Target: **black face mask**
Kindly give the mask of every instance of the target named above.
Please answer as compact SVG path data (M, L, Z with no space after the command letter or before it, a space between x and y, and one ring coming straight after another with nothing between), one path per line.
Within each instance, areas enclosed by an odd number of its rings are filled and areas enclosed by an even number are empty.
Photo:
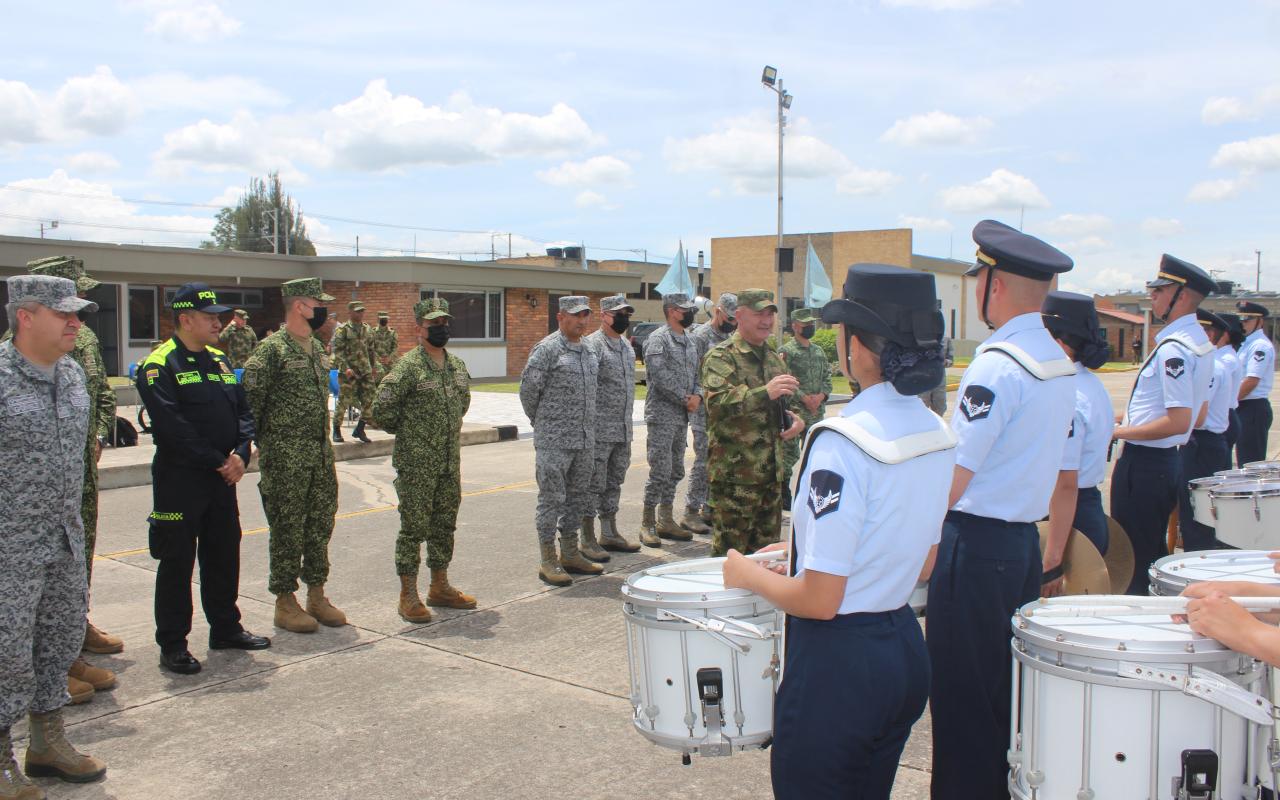
M307 319L307 323L313 331L317 331L322 328L327 320L327 307L322 306L318 306L313 309L313 316Z
M451 331L447 324L428 328L427 335L427 339L428 343L437 348L443 348L451 338Z
M387 327L389 323L389 321L385 319L380 319L378 323L380 327Z
M681 320L681 325L684 329L690 327L694 321L696 312L693 310L688 310L683 313Z
M814 336L816 329L816 325L804 325L800 331L800 336L806 339L810 339Z
M719 332L725 335L732 334L737 328L737 323L731 320L727 320L719 325L718 328Z
M629 315L621 314L615 314L610 326L615 333L622 334L629 328L631 320Z

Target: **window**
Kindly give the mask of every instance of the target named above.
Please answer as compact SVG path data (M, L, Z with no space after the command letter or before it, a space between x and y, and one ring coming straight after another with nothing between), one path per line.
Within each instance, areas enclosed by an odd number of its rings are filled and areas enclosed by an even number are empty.
M470 341L501 341L504 335L503 320L503 290L443 290L421 289L421 299L438 298L446 300L453 318L450 324L453 340Z
M157 323L157 288L153 287L130 286L128 290L128 337L132 346L142 346L159 338Z
M647 299L646 290L647 283L641 282L638 291L634 292L630 292L626 294L627 299L634 300L643 300Z
M261 289L244 289L218 288L214 288L219 304L234 308L253 309L259 309L263 307L263 293ZM173 299L178 287L167 287L164 293L164 303L166 307L171 307Z
M647 299L661 299L661 294L657 288L658 283L645 283L644 287L647 293Z

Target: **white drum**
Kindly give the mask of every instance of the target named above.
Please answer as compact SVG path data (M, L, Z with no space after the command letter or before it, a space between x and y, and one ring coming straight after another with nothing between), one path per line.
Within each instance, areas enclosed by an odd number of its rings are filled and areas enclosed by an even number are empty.
M1280 576L1273 569L1274 562L1267 556L1267 551L1229 550L1212 550L1186 553L1176 553L1157 560L1149 570L1150 594L1158 596L1178 596L1189 584L1207 581L1244 581L1276 585L1280 585Z
M1280 461L1258 461L1246 463L1243 467L1244 471L1251 473L1265 480L1273 480L1280 479Z
M922 581L917 583L909 598L909 605L916 616L921 617L925 615L927 605L928 589L928 581Z
M1216 538L1229 545L1245 549L1280 549L1280 482L1272 481L1239 482L1233 481L1210 489L1211 503L1217 518Z
M1215 475L1192 480L1188 483L1190 499L1194 520L1209 527L1216 527L1216 521L1209 493L1211 489L1230 481L1227 477Z
M1247 469L1228 469L1215 472L1213 476L1239 480L1258 480L1258 476L1256 472L1251 471Z
M654 743L681 751L709 756L767 745L772 737L773 707L780 670L780 642L783 614L763 598L745 590L723 588L723 558L705 558L657 566L631 575L622 587L630 669L633 722L638 732Z
M1181 776L1184 751L1211 750L1217 766L1217 800L1256 798L1260 742L1270 735L1271 703L1262 697L1265 673L1254 661L1173 622L1168 614L1093 616L1070 598L1060 598L1050 606L1038 601L1025 605L1013 619L1013 674L1009 789L1017 800L1054 800L1158 798L1179 797L1172 787ZM1093 603L1104 602L1106 596L1090 596Z

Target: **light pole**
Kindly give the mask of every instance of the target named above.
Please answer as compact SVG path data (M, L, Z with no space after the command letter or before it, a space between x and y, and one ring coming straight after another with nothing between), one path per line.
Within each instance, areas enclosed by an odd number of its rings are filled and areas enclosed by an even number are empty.
M1261 250L1255 250L1257 259L1256 285L1255 290L1260 293L1260 264Z
M58 220L53 220L47 224L42 221L40 224L40 238L45 238L46 230L58 229L59 225Z
M784 158L783 138L786 121L785 111L791 107L794 96L784 90L783 81L779 78L777 69L771 66L764 66L761 78L762 85L774 92L777 98L778 153L777 158L777 240L775 256L775 268L777 272L777 289L775 297L779 309L777 317L777 346L781 348L783 335L786 306L783 287L784 277L781 267L783 240L783 192Z

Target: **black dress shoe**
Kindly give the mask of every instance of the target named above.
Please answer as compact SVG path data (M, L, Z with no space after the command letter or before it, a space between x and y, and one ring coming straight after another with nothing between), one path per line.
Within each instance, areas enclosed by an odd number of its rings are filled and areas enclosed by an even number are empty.
M271 645L270 638L255 635L243 630L229 636L223 637L211 637L209 641L210 650L225 649L256 650L268 649Z
M187 675L195 674L201 671L202 667L201 663L191 655L189 651L166 652L161 652L160 663L161 667L175 673Z

